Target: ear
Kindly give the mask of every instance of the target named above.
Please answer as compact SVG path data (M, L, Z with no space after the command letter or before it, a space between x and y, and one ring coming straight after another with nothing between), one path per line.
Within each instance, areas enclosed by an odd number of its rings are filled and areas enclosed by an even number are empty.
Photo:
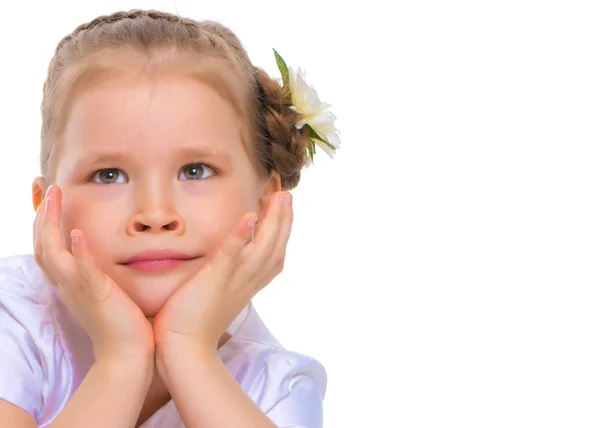
M43 200L48 186L44 178L42 177L38 177L33 181L32 188L32 199L34 210L37 211L37 209Z
M266 214L267 210L271 196L275 193L281 191L281 179L279 173L275 171L272 171L269 177L263 182L262 186L261 195L259 201L259 207L258 216L259 222Z

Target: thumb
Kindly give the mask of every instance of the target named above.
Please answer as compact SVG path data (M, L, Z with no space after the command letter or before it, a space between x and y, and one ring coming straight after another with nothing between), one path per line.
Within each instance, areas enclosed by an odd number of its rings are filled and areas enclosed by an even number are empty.
M255 213L248 213L241 220L230 235L228 235L217 252L211 264L211 269L228 277L234 270L238 258L251 236L257 217Z

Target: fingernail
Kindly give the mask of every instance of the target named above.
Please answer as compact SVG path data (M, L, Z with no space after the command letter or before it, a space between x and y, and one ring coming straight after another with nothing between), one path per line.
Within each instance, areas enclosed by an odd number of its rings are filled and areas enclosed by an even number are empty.
M52 206L52 198L50 197L46 197L46 212L51 212Z
M79 234L78 234L73 231L71 231L71 237L72 243L73 245L77 245L79 242Z
M46 197L50 196L51 192L52 186L51 184L47 189L45 196Z
M249 228L253 228L257 221L257 218L255 217L251 219L248 222L248 224Z

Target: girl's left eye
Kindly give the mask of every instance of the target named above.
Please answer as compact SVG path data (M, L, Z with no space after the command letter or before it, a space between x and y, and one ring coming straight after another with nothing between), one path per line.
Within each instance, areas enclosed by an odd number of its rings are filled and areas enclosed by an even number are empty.
M181 169L178 179L183 180L199 180L207 178L211 176L215 175L215 171L206 165L199 163L193 163L185 166Z

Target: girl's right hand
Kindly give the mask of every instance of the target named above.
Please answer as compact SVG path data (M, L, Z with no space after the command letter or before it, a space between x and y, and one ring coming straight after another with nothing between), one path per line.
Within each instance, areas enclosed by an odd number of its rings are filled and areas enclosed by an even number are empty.
M52 185L48 190L44 199L38 208L34 228L34 243L36 260L56 288L64 303L83 326L92 341L96 363L100 360L138 360L152 361L154 354L154 343L152 326L140 309L112 279L97 267L87 245L85 238L80 230L71 231L72 253L65 246L60 225L62 192L58 186Z

